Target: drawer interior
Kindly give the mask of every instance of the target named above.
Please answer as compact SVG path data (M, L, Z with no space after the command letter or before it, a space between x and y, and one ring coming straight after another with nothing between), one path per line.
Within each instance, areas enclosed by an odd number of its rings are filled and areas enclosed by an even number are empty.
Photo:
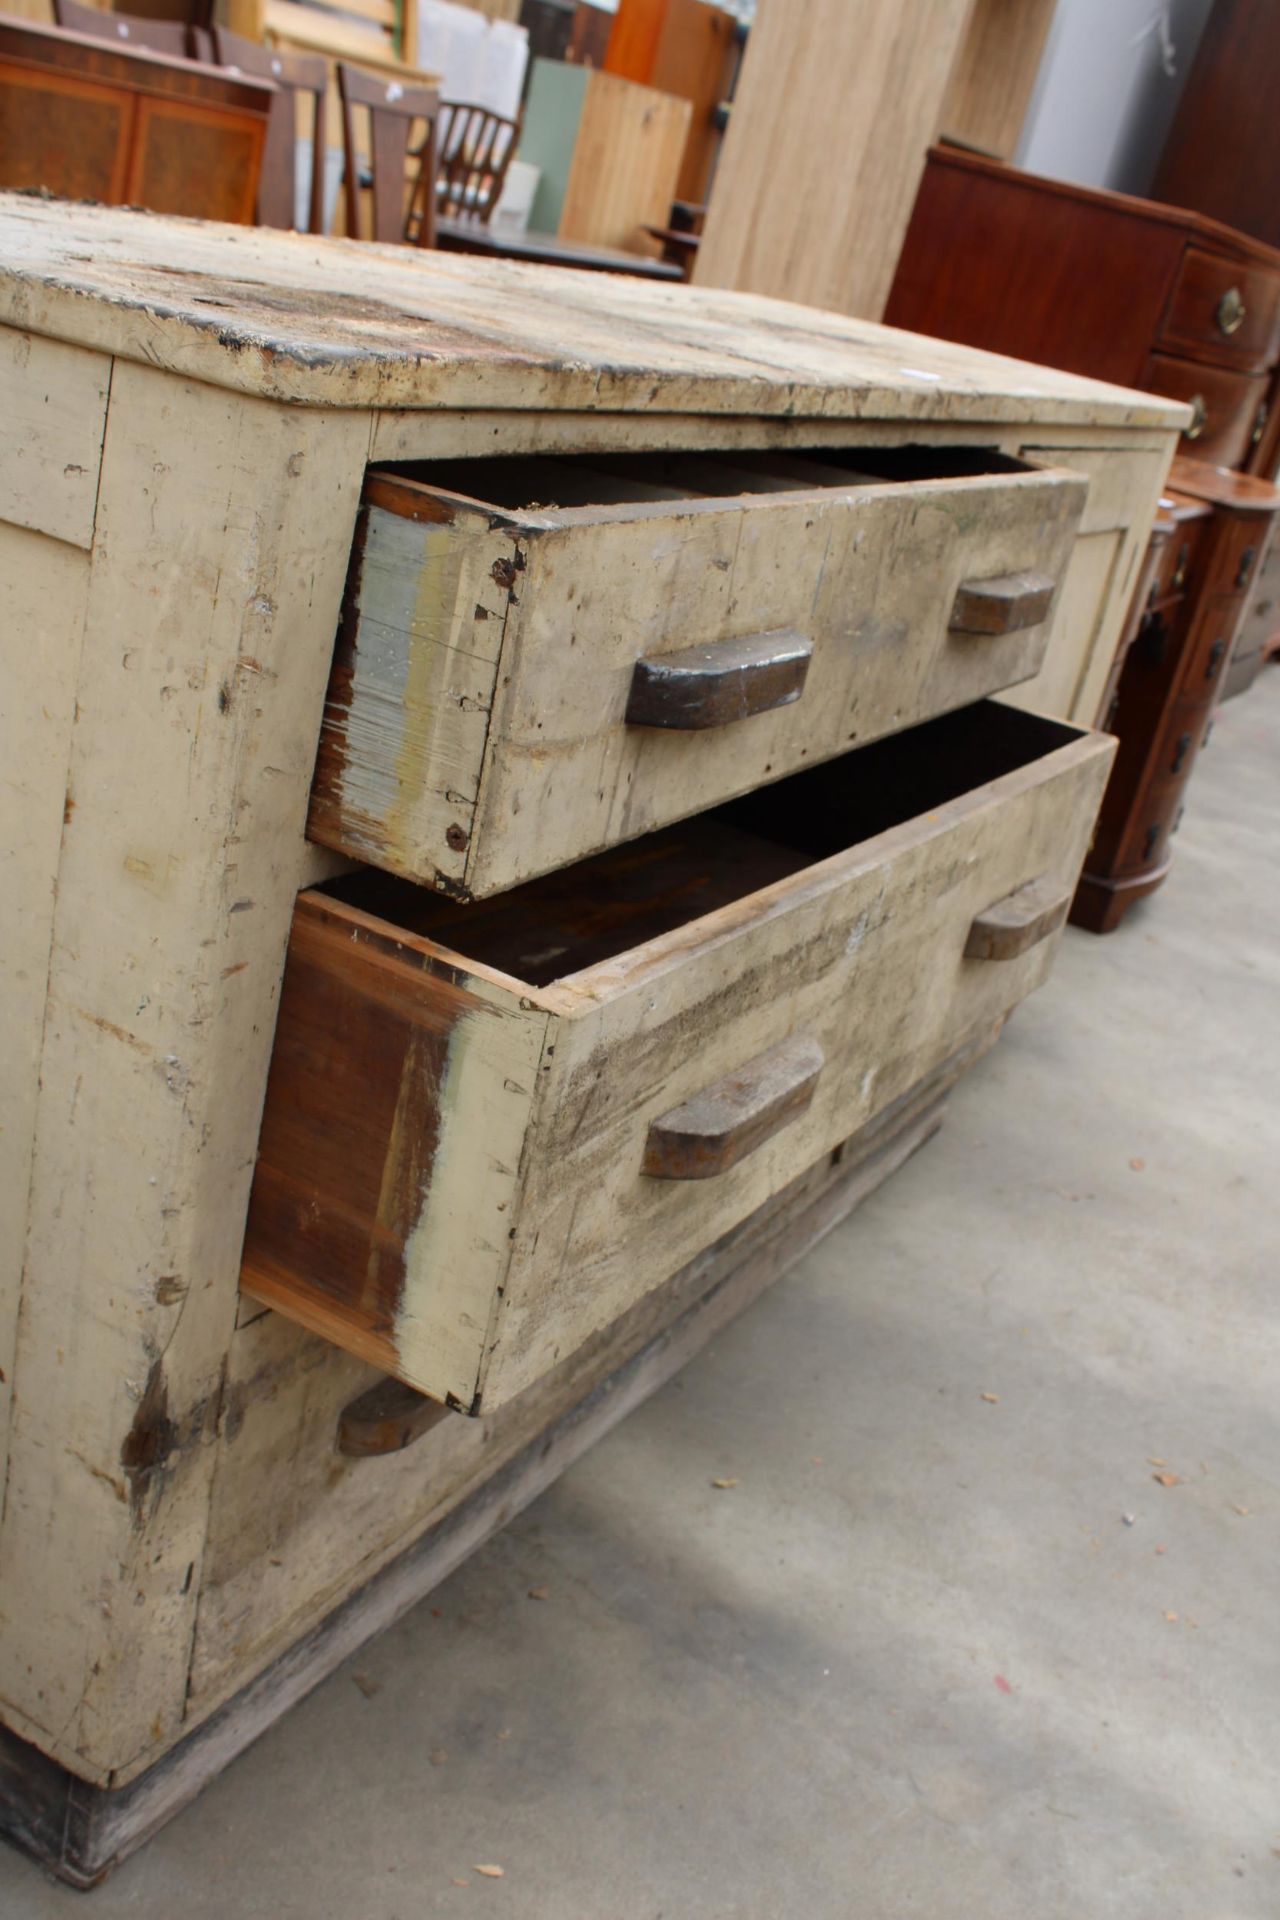
M720 454L703 452L487 457L384 465L377 470L514 512L623 505L647 500L664 501L867 486L1025 473L1037 470L994 447L916 445L890 448L790 448L786 453L733 450Z
M1012 707L983 701L784 779L673 826L517 886L486 901L464 903L369 867L330 882L325 893L538 989L560 981L757 892L824 858L851 848L1024 766L1080 737L1076 729Z

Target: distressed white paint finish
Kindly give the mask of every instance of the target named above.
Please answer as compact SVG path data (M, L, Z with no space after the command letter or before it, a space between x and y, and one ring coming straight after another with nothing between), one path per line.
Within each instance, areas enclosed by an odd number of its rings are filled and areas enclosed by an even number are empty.
M0 1249L0 1498L5 1476L7 1432L31 1160L59 851L67 793L67 769L89 573L88 555L59 541L0 522L0 624L7 664L0 688L0 883L4 932L0 945L0 1084L4 1096L0 1123Z
M1051 644L1045 665L1035 677L1003 696L1008 703L1051 716L1078 717L1080 689L1096 656L1105 653L1109 661L1114 655L1117 636L1110 631L1112 607L1124 598L1114 590L1118 560L1125 543L1123 533L1112 531L1087 534L1076 543L1055 614L1055 630L1062 635L1061 644Z
M718 290L306 236L0 195L0 319L269 397L340 406L691 411L996 422L1023 420L1183 428L1190 412L1181 404L786 302Z
M1056 437L1052 442L1025 444L1019 449L1024 459L1053 470L1065 465L1088 480L1088 493L1081 521L1081 533L1088 534L1125 529L1137 516L1136 503L1150 495L1157 499L1167 479L1168 468L1162 459L1163 448L1142 452L1138 445L1112 439L1109 444L1074 446Z
M326 722L315 830L348 852L429 884L440 874L482 897L710 806L804 766L1031 677L1045 658L1047 622L1004 636L949 633L948 623L960 583L1027 570L1064 578L1087 488L1075 475L1034 473L681 501L503 514L438 496L451 524L400 521L381 504L366 509L366 546ZM798 631L814 645L804 690L794 704L717 729L686 732L626 725L627 698L636 661L751 633ZM489 563L516 550L520 563L510 594L495 594ZM450 843L467 839L465 863Z
M0 327L0 519L87 549L92 540L111 365L110 357L45 339L16 327Z
M952 422L944 415L918 419L811 417L782 418L751 414L701 416L649 410L641 414L588 412L568 408L542 414L508 410L461 413L394 410L376 415L370 459L376 467L390 462L520 453L555 455L604 451L667 451L688 447L703 452L724 452L739 448L773 450L974 443L974 423ZM1170 430L1135 426L1122 434L1087 425L1053 427L1053 441L1077 450L1095 449L1124 458L1139 450L1165 453L1177 437ZM1024 422L982 422L981 445L1017 456L1027 438L1026 419L1035 417L1035 404L1029 401ZM1036 463L1073 465L1071 459L1041 461Z
M516 545L510 533L491 529L485 516L469 515L464 524L416 523L372 505L364 511L348 589L348 605L326 709L309 824L310 836L363 860L384 865L387 845L435 849L433 873L461 882L464 877L509 597L492 576L495 561L511 566Z
M1005 696L1010 704L1093 727L1103 717L1099 711L1174 450L1173 443L1146 450L1120 443L1104 446L1072 445L1067 436L1055 436L1053 442L1022 446L1023 456L1053 468L1064 464L1088 478L1089 489L1078 542L1055 613L1045 663L1037 676Z
M475 1355L490 1339L511 1257L510 1227L519 1209L529 1117L535 1101L549 1018L536 1009L513 1008L505 989L472 975L467 990L493 1013L470 1012L455 1027L439 1096L442 1124L431 1179L418 1220L405 1251L406 1263L423 1284L402 1296L394 1334L396 1349L430 1350L442 1378L453 1378L446 1392L467 1406L476 1387Z
M15 1384L11 1473L0 1548L0 1697L7 1722L97 1780L180 1731L209 1493L218 1398L236 1304L240 1244L318 723L368 438L367 418L291 412L126 364L115 369L69 773L74 812L61 851Z

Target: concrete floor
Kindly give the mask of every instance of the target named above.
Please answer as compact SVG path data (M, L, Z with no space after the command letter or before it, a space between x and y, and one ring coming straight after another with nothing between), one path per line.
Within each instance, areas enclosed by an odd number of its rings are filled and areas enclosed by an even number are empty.
M0 1911L7 1919L420 1920L482 1911L533 1920L766 1920L801 1912L810 1920L1274 1920L1280 1912L1280 1146L1280 669L1223 712L1194 788L1171 882L1108 940L1069 932L1056 975L956 1097L943 1135L695 1363L433 1596L297 1709L87 1904L0 1847Z

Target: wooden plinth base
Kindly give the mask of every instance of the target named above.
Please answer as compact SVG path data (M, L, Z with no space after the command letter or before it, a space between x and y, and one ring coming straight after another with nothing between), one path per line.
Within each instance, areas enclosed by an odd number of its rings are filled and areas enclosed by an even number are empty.
M1131 906L1157 889L1167 877L1171 863L1167 860L1157 868L1137 876L1121 879L1111 879L1085 873L1080 880L1069 915L1070 924L1103 935L1116 929Z
M621 1364L611 1364L628 1346L625 1326L610 1340L602 1373L575 1404L558 1410L534 1439L402 1555L147 1771L115 1790L88 1784L0 1726L0 1831L64 1881L89 1889L187 1804L243 1750L362 1644L414 1605L631 1410L638 1406L889 1176L939 1128L946 1092L995 1037L993 1032L973 1043L921 1088L809 1172L666 1284L671 1318L655 1335L652 1306L648 1306Z

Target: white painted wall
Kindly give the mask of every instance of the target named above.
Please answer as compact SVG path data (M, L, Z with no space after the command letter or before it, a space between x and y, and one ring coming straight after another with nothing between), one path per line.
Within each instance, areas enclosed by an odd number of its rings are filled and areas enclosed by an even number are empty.
M1015 162L1027 171L1088 186L1144 194L1149 184L1213 0L1073 0L1059 0Z

